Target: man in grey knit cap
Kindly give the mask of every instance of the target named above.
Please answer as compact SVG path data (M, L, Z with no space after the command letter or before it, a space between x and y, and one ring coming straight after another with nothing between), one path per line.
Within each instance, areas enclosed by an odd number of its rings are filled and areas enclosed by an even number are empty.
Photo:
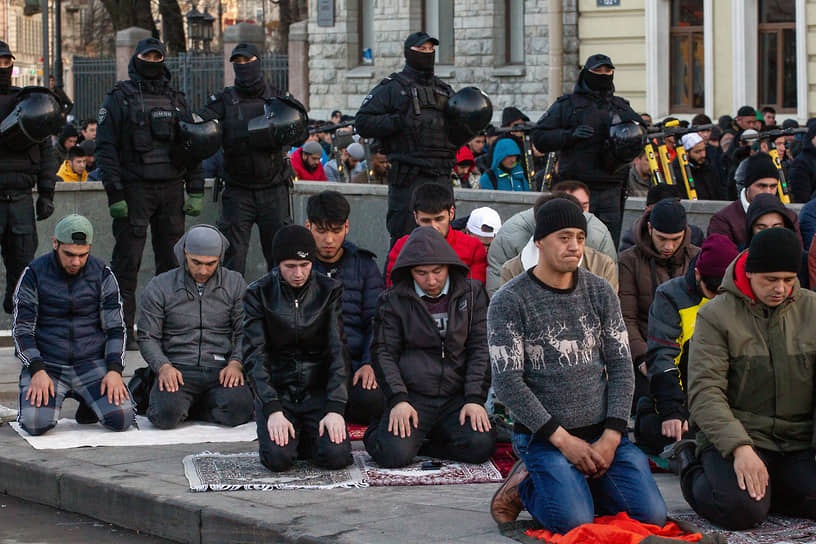
M225 268L221 265L229 242L216 228L208 225L198 225L191 228L177 243L174 249L181 266L152 278L139 300L141 310L138 325L138 339L142 356L157 376L151 392L147 414L152 423L159 428L172 428L188 418L197 419L233 426L250 421L254 410L252 394L245 382L240 338L243 320L243 298L247 285L240 273Z
M613 515L624 511L638 521L663 526L667 509L649 470L647 458L625 437L633 388L633 371L627 333L615 293L608 282L579 267L586 239L586 221L579 208L564 199L555 199L543 205L537 213L534 239L538 252L537 265L504 285L494 296L488 309L488 338L496 395L515 415L514 444L521 457L491 502L491 513L501 528L514 521L523 507L549 531L564 534L578 525L592 522L594 514Z

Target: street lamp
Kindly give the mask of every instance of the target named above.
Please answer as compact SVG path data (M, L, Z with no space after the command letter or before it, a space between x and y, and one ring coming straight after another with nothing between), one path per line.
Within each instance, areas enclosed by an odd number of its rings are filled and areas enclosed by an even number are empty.
M215 17L208 13L208 7L205 6L204 12L202 16L200 25L201 29L201 39L202 39L205 52L210 52L210 45L213 39L214 30L213 29L213 25L215 21Z
M202 38L202 26L203 14L199 12L193 3L191 10L186 13L185 17L187 24L187 30L188 38L191 43L191 50L195 52L198 48L198 43Z

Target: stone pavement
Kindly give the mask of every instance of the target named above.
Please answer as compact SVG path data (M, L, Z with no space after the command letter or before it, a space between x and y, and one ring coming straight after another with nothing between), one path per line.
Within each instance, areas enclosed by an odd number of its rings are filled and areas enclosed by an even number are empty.
M389 544L468 543L502 544L514 542L499 535L487 509L495 484L410 487L378 487L359 489L215 492L191 493L183 472L182 458L205 450L226 453L254 451L258 443L205 444L123 448L84 448L64 450L34 450L7 425L0 426L0 492L96 518L113 524L184 543L248 542ZM0 395L0 399L15 399L19 364L10 348L0 349ZM670 510L688 510L674 475L655 475ZM144 363L136 352L128 352L127 376ZM75 404L68 400L63 415L68 415Z

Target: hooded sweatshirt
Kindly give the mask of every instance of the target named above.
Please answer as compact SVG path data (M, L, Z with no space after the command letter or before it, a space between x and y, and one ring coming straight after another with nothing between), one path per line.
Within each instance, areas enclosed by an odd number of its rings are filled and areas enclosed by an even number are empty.
M71 161L65 160L58 171L57 176L64 182L82 182L86 181L88 175L87 171L83 171L81 176L75 173L71 166Z
M686 226L684 239L680 246L671 257L664 257L655 250L648 229L649 213L637 220L633 228L636 244L619 255L619 295L621 308L628 332L633 360L639 364L645 356L647 351L648 322L649 310L654 298L655 291L660 285L673 278L685 276L692 259L699 253L699 248L690 243L691 230Z
M456 156L456 164L468 161L470 161L471 165L468 169L466 174L461 178L454 173L454 175L459 182L460 186L464 188L471 188L472 186L470 180L471 175L475 169L475 159L472 152L466 144L458 150Z
M496 142L491 169L482 175L479 182L481 188L490 190L521 191L530 191L529 184L525 176L523 167L518 159L510 169L501 166L501 161L510 156L521 157L521 152L518 146L514 140L510 138L504 138Z
M487 254L481 242L473 236L456 230L450 225L448 235L444 238L454 250L458 257L470 270L468 277L481 281L484 285L486 280L487 260ZM406 235L397 241L389 253L386 271L386 286L392 286L391 274L400 254L410 235Z
M771 213L779 213L783 219L784 227L790 230L795 230L793 221L788 214L788 210L775 195L760 194L754 198L749 207L746 216L746 242L745 247L739 249L746 249L750 244L753 235L752 228L755 222L764 215Z
M232 359L243 363L240 340L243 322L243 296L247 286L242 275L221 265L229 242L219 233L222 243L219 265L199 294L199 288L188 271L184 254L186 234L174 245L175 256L182 265L174 269L156 276L149 282L141 296L138 324L138 339L141 353L150 367L156 372L166 362L175 366L200 367L207 369L221 369Z
M393 285L384 291L380 298L374 323L374 336L371 347L372 365L389 408L402 401L408 401L412 393L438 398L453 398L463 395L465 403L484 404L490 382L490 371L486 332L487 296L481 283L467 278L468 268L441 234L431 227L420 227L409 236L393 268ZM410 271L415 266L448 264L448 291L438 297L447 299L444 336L440 330L439 317L433 316L429 307L438 310L434 300L419 294Z

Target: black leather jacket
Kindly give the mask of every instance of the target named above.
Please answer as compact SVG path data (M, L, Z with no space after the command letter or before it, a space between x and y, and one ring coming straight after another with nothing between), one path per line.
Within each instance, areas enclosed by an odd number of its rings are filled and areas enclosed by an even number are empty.
M287 284L276 267L269 273L249 286L244 299L245 316L243 329L244 365L250 386L262 406L265 417L282 409L281 400L297 404L313 394L326 394L326 412L344 413L348 395L348 383L351 365L345 346L342 316L342 284L313 271L305 286L296 291Z

